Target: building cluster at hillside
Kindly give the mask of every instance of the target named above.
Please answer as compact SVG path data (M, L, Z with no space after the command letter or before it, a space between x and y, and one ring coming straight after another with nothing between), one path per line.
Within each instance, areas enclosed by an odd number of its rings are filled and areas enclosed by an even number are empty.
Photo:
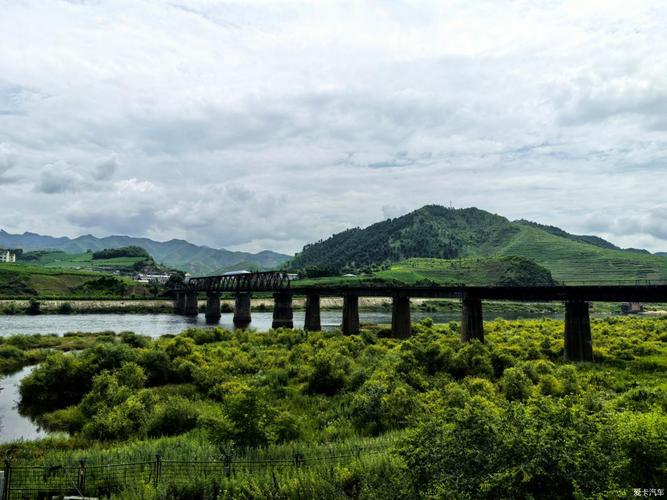
M159 284L164 285L169 279L171 275L169 274L134 274L134 280L140 283L145 283L156 282Z
M0 249L0 262L4 262L15 263L16 261L16 254L8 250Z

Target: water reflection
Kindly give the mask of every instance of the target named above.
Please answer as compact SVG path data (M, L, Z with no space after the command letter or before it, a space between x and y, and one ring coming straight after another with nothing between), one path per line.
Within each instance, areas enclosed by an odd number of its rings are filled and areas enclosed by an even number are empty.
M20 396L18 387L21 379L27 376L34 368L34 366L28 366L13 374L0 378L0 443L4 443L20 439L30 440L39 438L45 436L47 433L34 423L31 419L20 414L17 408Z

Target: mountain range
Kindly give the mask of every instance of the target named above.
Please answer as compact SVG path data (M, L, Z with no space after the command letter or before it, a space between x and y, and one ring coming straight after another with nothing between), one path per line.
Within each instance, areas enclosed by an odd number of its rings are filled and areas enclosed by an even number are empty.
M90 235L86 235L75 238L46 236L34 233L10 234L0 229L0 248L21 248L25 251L42 250L57 250L69 253L81 253L90 249L94 252L105 249L125 247L134 245L144 248L158 262L166 266L199 275L239 269L276 269L292 257L271 251L264 251L257 253L240 252L195 245L184 240L176 239L160 242L145 238L137 238L126 236L111 236L100 238Z
M379 222L363 229L357 227L336 234L325 240L305 246L289 264L291 269L308 271L343 272L369 271L413 258L455 259L521 257L529 259L550 271L554 279L562 282L591 281L599 282L636 280L667 281L667 257L650 254L647 250L622 249L597 236L571 234L561 229L523 220L511 221L504 217L475 208L454 209L436 205L428 205L403 216Z

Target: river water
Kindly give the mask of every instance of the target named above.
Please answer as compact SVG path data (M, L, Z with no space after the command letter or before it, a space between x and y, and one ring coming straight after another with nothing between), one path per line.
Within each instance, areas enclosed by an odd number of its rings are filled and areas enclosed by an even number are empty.
M165 334L176 334L189 327L208 327L203 313L193 317L189 317L171 314L77 314L65 315L46 314L37 316L19 315L0 315L0 336L8 336L18 334L54 333L61 335L68 332L130 331L155 338ZM460 313L426 312L412 311L412 320L416 321L430 316L437 324L460 320ZM265 331L271 328L272 312L258 312L252 311L252 322L248 327L260 331ZM340 326L343 313L339 310L321 310L321 321L324 329L333 329ZM360 311L360 322L367 323L391 324L391 312L372 312ZM233 329L232 314L224 314L219 322L215 326ZM304 325L304 311L294 311L294 324L298 329ZM501 316L507 319L516 319L516 315L497 315L485 314L485 320L490 320ZM540 317L544 315L521 314L522 317Z
M29 374L34 368L34 366L28 366L13 374L0 378L0 443L4 443L21 439L30 440L46 436L46 432L40 428L29 418L21 415L17 408L20 397L18 387L20 380Z
M218 326L233 329L232 314L224 314L217 325L207 325L204 315L200 314L196 317L188 317L170 314L88 314L54 315L45 314L36 316L18 315L10 315L0 316L0 337L18 334L56 334L61 335L68 332L132 331L139 334L156 337L166 334L177 334L187 328L196 327ZM34 367L26 367L16 373L0 378L0 443L23 439L35 439L47 435L32 420L19 414L17 404L20 398L18 387L20 380L29 374ZM429 316L437 323L445 323L460 319L460 313L441 313L412 311L412 320L417 321ZM334 329L340 327L342 316L341 310L321 310L321 320L323 329ZM272 320L272 312L253 312L250 328L260 331L270 330ZM360 311L360 322L365 323L391 324L391 312L372 312ZM304 311L294 311L294 327L303 327ZM493 319L493 315L485 315L485 319ZM503 315L508 319L514 319L507 315Z

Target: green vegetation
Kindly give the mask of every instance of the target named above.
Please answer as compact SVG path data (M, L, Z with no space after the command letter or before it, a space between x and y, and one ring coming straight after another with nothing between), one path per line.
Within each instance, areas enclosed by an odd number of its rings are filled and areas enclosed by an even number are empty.
M121 257L137 257L150 258L150 256L146 250L138 246L129 246L110 249L106 249L92 253L92 259L111 259Z
M143 248L135 246L130 246L112 249L106 249L96 252L87 251L83 253L71 254L60 251L50 251L44 250L25 252L18 261L37 265L42 265L49 268L70 269L89 271L117 272L125 274L130 274L136 272L148 272L152 273L164 271Z
M41 362L50 354L57 351L65 352L89 348L100 342L113 342L116 336L113 332L89 333L73 332L75 333L67 333L63 336L58 336L54 334L44 335L17 335L5 338L0 337L0 374L6 374L14 372L25 366Z
M438 206L426 206L407 215L375 224L364 229L356 228L337 234L326 240L308 245L289 263L289 267L311 277L329 276L349 272L368 274L388 269L392 264L414 258L422 258L466 260L481 258L522 257L529 259L550 272L555 280L564 282L589 281L646 280L667 281L667 259L644 252L619 249L610 243L597 237L571 235L557 228L522 221L512 222L502 217L474 208L456 210ZM453 265L443 263L442 273L449 274ZM462 277L480 278L473 273Z
M123 295L140 297L148 294L146 287L124 277L114 277L107 274L69 269L54 268L36 264L16 263L1 263L0 268L0 296L9 298L37 296L42 297L106 297Z
M267 333L190 328L179 335L152 339L129 333L101 338L100 342L77 353L52 353L21 383L22 407L31 410L47 428L70 431L73 436L11 446L16 460L59 464L87 454L99 462L150 459L158 448L174 459L218 456L228 449L240 456L274 456L297 449L314 456L323 445L347 447L379 443L388 450L377 456L298 471L282 469L263 474L200 478L179 485L143 486L142 498L216 498L222 487L235 497L404 498L443 498L608 497L631 496L634 486L661 487L667 474L667 321L630 318L592 320L595 364L564 364L562 322L550 320L496 321L486 323L487 343L459 343L459 324L434 325L429 319L414 325L412 338L403 341L389 338L385 328L365 329L359 336L344 336L337 332L274 331ZM10 339L1 345L19 346Z
M375 272L375 276L390 281L397 281L411 285L429 282L441 285L452 284L481 285L503 285L507 286L524 285L553 285L554 281L549 271L530 260L520 257L505 257L493 259L482 258L470 259L459 259L449 260L422 258L413 258L393 265L387 270Z

